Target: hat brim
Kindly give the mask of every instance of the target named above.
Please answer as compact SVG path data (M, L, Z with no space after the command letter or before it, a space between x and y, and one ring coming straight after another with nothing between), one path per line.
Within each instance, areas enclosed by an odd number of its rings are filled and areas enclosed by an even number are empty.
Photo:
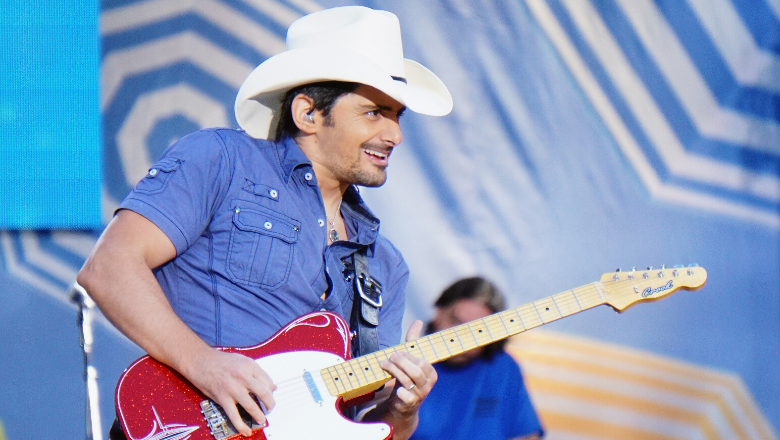
M240 88L235 103L235 115L240 126L254 138L267 139L276 128L281 101L288 90L301 85L322 81L334 81L355 82L376 88L407 107L410 111L433 116L447 115L452 109L453 103L451 95L441 80L429 70L412 60L404 59L406 83L392 78L385 70L364 56L348 50L319 47L289 50L269 58L252 71Z

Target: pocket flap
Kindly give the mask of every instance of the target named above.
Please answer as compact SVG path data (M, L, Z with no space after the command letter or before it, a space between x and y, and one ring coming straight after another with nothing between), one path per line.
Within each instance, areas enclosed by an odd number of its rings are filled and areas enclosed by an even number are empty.
M278 238L288 243L296 243L301 225L295 220L283 214L279 213L258 205L237 204L234 208L233 222L237 228L246 231L254 232Z

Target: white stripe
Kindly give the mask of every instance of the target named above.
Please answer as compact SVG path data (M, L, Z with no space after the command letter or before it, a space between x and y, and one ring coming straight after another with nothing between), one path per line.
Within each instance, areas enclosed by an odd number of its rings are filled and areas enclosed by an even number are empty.
M522 363L524 373L537 377L550 379L558 383L589 387L595 389L607 390L613 393L654 402L658 404L696 413L707 418L722 439L733 439L738 437L727 421L717 402L694 396L687 395L646 384L628 380L624 380L609 376L585 373L572 368L550 365L527 360ZM729 401L728 391L723 390L717 394Z
M780 19L780 0L766 0L767 3L769 7L777 18L779 21Z
M13 240L9 233L0 231L0 240L4 256L6 270L10 274L35 288L66 306L75 307L66 297L66 293L61 287L56 285L28 270L18 263L18 259L14 247Z
M721 163L715 160L687 153L683 145L617 43L596 11L589 2L577 0L563 0L586 40L600 60L612 80L623 96L642 127L672 174L743 192L775 202L780 201L780 181L776 176L751 173L738 166ZM669 64L665 68L672 71L685 70L690 61L683 51L675 58L674 42L666 41L677 38L655 29L666 24L662 19L651 29L645 29L639 33L648 39L662 43L645 42L646 44L657 45L654 49L659 51L657 62ZM698 96L708 96L696 103L702 107L693 110L693 114L723 116L724 112L716 110L717 104L700 77L695 82L684 77L672 76L671 81L679 81L675 88L684 91L692 101ZM647 17L659 12L649 5L646 11L637 6L653 3L647 0L630 0L631 4L623 4L627 15L637 15L632 18L638 21L634 26L641 28L645 22L655 21ZM779 131L773 149L780 149L780 133ZM666 56L660 55L663 46ZM692 76L696 70L690 66ZM618 0L619 4L629 0Z
M139 97L118 131L116 135L117 146L127 184L132 187L147 174L153 159L149 157L146 141L150 133L159 120L174 115L182 115L195 122L201 127L226 127L228 123L228 117L222 103L215 101L198 90L193 88L186 84L180 84L169 88L153 90ZM169 144L177 140L170 139Z
M104 60L101 67L101 112L105 109L113 100L125 78L162 67L173 63L186 60L191 62L199 67L237 90L254 67L237 58L193 32L187 31L124 50L112 52Z
M780 126L774 121L743 114L721 107L680 41L652 0L618 0L617 2L636 31L638 36L656 63L699 132L706 136L773 154L780 154ZM622 55L617 59L612 58L617 50L605 51L606 47L618 46L590 4L583 1L567 1L568 9L579 17L579 27L606 69L612 71L613 80L619 81L616 70L627 71L630 66ZM765 74L780 76L780 69L776 66ZM633 89L623 89L622 93L630 100ZM595 27L600 28L598 33L592 32ZM743 58L742 63L749 61Z
M300 14L292 10L273 0L244 0L248 5L272 18L275 21L286 28L290 26L293 22L299 18ZM319 8L319 4L315 6Z
M101 12L101 33L104 37L108 35L176 17L189 12L196 13L222 30L248 45L254 48L267 57L279 53L285 49L284 41L275 34L264 28L237 11L216 0L151 0ZM265 0L263 12L268 12L272 19L287 27L290 19L294 15L293 11L286 12L280 7L272 7L269 1Z
M288 2L296 6L308 14L318 11L323 9L323 7L317 3L313 1L309 0L288 0Z
M65 284L69 285L75 281L78 269L64 263L60 260L43 251L40 247L37 234L29 231L19 233L24 252L24 259L29 264L35 266L44 272L58 279Z
M730 0L687 0L691 6L719 51L737 81L742 85L763 88L775 93L780 93L780 59L772 53L761 49L756 43L753 37Z
M742 428L754 438L762 438L756 432L756 427L751 424L748 412L758 416L761 421L763 416L743 382L736 375L661 357L643 353L634 349L622 348L624 353L633 353L629 359L606 356L595 353L587 348L588 341L579 341L578 345L583 349L573 350L567 346L558 346L548 335L541 339L530 337L510 341L510 350L514 347L522 352L584 364L609 370L615 370L640 376L653 380L715 393L722 396L730 412L735 415ZM656 368L657 360L662 360L669 368ZM744 408L739 397L752 404L751 408ZM523 366L533 361L522 361ZM565 339L574 340L571 336ZM551 338L561 338L559 335Z
M622 407L597 403L587 400L570 398L544 393L535 393L534 398L534 403L537 409L543 412L548 411L603 422L610 425L622 426L628 429L635 429L670 437L691 440L708 440L704 433L696 426L638 412Z
M53 242L62 247L85 259L88 257L95 244L96 240L91 234L65 231L53 231L51 235Z
M714 197L700 194L674 186L662 183L604 92L598 84L548 6L543 0L526 0L529 8L553 43L580 86L590 101L644 185L653 197L672 202L685 204L717 213L725 214L767 225L774 228L780 227L780 218L777 213L754 208Z
M114 212L119 207L119 202L114 197L110 195L107 189L104 184L101 191L101 195L102 217L104 225L106 225L112 220Z

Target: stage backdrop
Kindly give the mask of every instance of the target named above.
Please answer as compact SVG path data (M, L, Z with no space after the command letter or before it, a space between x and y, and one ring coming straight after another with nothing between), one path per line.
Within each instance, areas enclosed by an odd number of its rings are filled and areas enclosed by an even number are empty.
M776 439L780 420L780 239L780 2L776 0L430 0L426 1L252 0L103 0L101 15L101 105L104 164L103 211L106 223L120 200L173 140L199 127L234 126L233 98L244 77L262 60L284 49L285 28L300 15L326 7L355 3L390 10L401 18L405 54L434 70L451 89L456 107L448 117L435 118L406 113L402 122L405 138L392 157L387 186L362 192L382 221L382 230L404 252L412 271L408 292L407 320L431 317L431 303L443 287L461 276L482 274L498 282L513 307L598 280L604 272L697 263L709 271L708 284L698 292L679 292L660 302L639 305L618 316L605 305L515 337L508 348L524 367L533 398L552 439ZM83 386L75 308L67 300L68 288L99 232L5 231L0 236L3 266L0 317L0 414L8 439L84 437ZM102 320L98 324L95 345L104 432L113 416L112 392L119 374L141 351Z

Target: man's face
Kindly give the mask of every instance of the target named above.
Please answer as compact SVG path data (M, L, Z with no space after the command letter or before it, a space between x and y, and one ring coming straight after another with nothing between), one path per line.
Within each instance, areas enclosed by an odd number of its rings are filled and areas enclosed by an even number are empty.
M402 140L399 119L405 107L387 95L369 86L360 85L355 91L342 96L335 102L327 119L321 130L316 135L320 147L318 157L313 158L331 175L327 176L343 183L374 187L380 186L386 182L386 170L391 152Z
M446 307L437 308L435 316L432 322L435 330L440 331L465 323L480 319L493 313L487 306L480 302L470 299L461 299ZM480 356L484 348L480 347L449 358L446 362L453 365L463 365Z

